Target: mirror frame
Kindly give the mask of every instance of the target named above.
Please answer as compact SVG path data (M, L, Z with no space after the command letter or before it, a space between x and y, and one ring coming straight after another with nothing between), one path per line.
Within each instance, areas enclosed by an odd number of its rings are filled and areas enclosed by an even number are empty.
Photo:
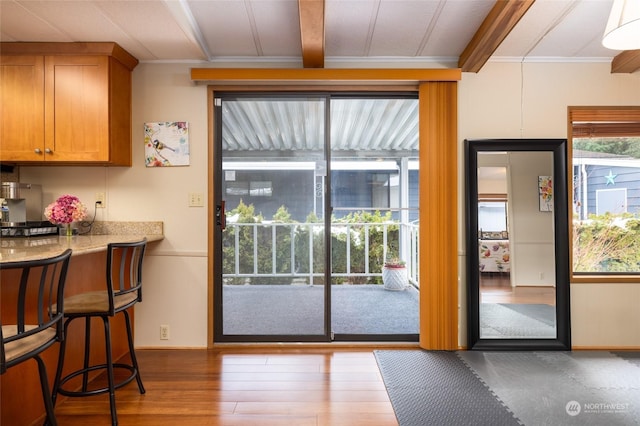
M568 224L567 139L481 139L469 140L465 139L466 198L467 264L467 349L480 350L571 350L570 315L570 281ZM478 241L479 237L478 224L478 152L502 152L504 151L548 151L553 153L554 203L553 216L554 224L556 303L556 339L480 338L480 279Z

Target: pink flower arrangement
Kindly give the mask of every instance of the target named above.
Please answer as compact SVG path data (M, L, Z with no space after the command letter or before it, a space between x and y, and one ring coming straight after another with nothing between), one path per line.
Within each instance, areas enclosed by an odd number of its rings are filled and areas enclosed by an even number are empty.
M87 209L77 197L68 194L60 196L57 200L46 207L44 213L45 217L53 224L68 224L75 221L83 220L87 214Z

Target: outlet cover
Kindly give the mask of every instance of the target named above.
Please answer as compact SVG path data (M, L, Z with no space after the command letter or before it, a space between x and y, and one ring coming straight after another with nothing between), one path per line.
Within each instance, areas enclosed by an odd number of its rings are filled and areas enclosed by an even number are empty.
M106 208L106 196L104 192L96 192L95 195L95 203L99 202L101 203L96 206L99 208Z

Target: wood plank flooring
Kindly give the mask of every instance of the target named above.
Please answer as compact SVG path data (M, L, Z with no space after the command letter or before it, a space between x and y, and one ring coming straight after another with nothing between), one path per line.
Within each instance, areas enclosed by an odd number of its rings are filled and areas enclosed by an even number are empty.
M298 426L341 425L358 426L397 425L396 417L385 389L372 349L333 349L315 348L293 349L239 349L217 350L182 349L174 350L137 350L146 395L140 395L135 381L116 391L119 424L123 426L131 425L150 426L178 424L182 426L202 425L294 425ZM110 425L108 395L99 395L85 398L67 398L56 405L56 414L60 425Z
M503 303L526 304L547 304L555 306L555 288L552 286L526 286L512 287L508 273L497 273L493 274L481 274L480 286L481 300L482 303Z

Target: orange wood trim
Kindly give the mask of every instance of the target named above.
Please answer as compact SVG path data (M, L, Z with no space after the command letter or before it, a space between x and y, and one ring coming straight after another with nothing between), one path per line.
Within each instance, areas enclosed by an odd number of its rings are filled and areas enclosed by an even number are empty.
M572 126L573 122L623 121L640 121L640 106L568 106L570 129Z
M478 72L531 6L535 0L507 0L509 1L498 0L460 56L458 66L465 72Z
M638 275L633 276L613 275L579 275L573 274L571 281L572 284L590 284L594 283L601 284L611 283L615 284L634 283L640 283L640 276Z
M215 307L214 292L214 274L215 270L214 265L215 261L214 244L214 235L216 223L215 216L216 211L215 208L214 178L215 162L215 146L214 142L215 138L214 101L215 94L213 88L209 87L207 96L208 132L208 149L207 153L208 159L207 175L208 189L208 212L207 216L208 224L208 240L207 283L207 348L212 349L214 342L214 311Z
M325 18L324 14L325 8L325 4L324 0L298 0L303 64L304 68L324 68L325 39Z
M457 84L444 82L421 83L419 93L420 122L419 126L420 138L420 253L420 347L429 350L454 350L458 348L458 321L457 208L457 119Z
M90 55L111 56L120 62L131 71L136 67L139 62L137 59L116 43L112 42L2 42L0 45L0 52L4 55L75 55L87 56Z
M346 91L355 92L378 92L382 91L391 92L418 92L418 83L414 83L398 85L391 84L387 85L374 84L368 85L359 85L355 82L349 84L337 85L327 84L329 85L297 84L293 86L250 84L252 85L240 85L230 84L232 85L218 84L210 85L214 91L225 92L303 92L303 91L325 93Z
M633 73L640 69L640 50L629 50L622 52L613 58L611 65L611 73Z
M191 68L191 81L212 82L219 84L266 84L270 83L285 84L315 84L319 86L327 84L337 84L341 82L353 84L370 84L374 82L381 84L390 84L413 83L427 81L459 81L461 77L461 69L326 69L322 68L288 69L257 69L235 68ZM284 89L292 90L291 86Z

